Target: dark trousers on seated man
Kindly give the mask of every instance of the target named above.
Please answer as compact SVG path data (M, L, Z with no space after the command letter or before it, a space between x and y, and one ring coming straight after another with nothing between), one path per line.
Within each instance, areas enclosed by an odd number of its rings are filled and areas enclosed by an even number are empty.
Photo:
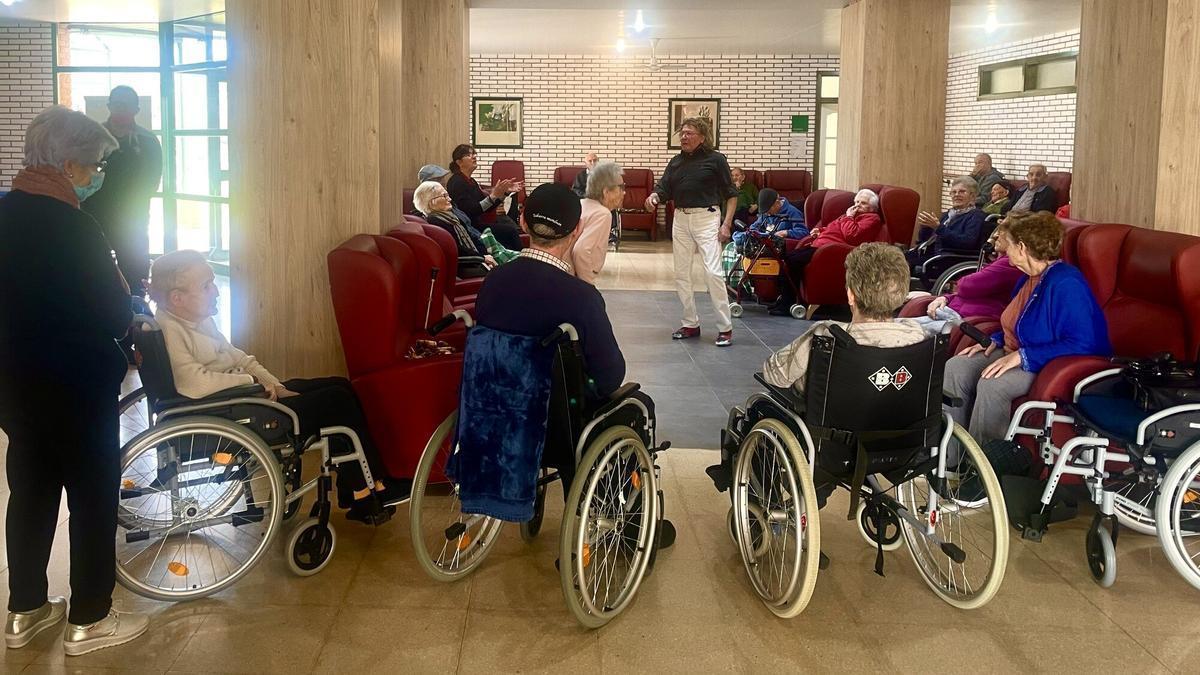
M810 246L805 246L789 251L785 254L783 267L779 281L780 296L771 308L771 313L787 315L791 306L798 301L794 289L802 285L805 269L815 255L817 248Z

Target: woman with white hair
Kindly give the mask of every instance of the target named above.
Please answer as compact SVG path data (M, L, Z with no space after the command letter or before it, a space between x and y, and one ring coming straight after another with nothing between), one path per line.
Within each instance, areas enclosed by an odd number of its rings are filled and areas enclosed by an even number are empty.
M458 273L459 278L474 278L484 276L496 263L482 239L472 231L468 223L463 223L454 212L453 203L445 187L438 181L425 181L416 188L413 195L414 206L417 213L429 223L447 230L454 238L460 259ZM483 258L485 262L482 266L476 262L462 260L469 257Z
M921 212L916 219L920 227L918 238L918 246L908 251L906 257L915 274L918 266L922 266L918 276L928 283L937 278L944 269L945 265L922 265L930 258L947 250L961 250L978 251L984 243L983 236L987 214L975 205L979 189L977 182L971 176L961 176L952 180L949 191L951 207L939 217L928 211Z
M586 185L585 197L581 202L581 214L579 224L580 234L571 251L571 260L575 276L594 285L604 265L608 248L608 242L614 210L620 207L624 199L626 187L623 181L623 168L611 159L596 163L589 172Z
M855 247L877 239L882 225L882 220L879 215L879 197L873 190L863 188L857 193L853 202L844 215L823 226L813 228L807 237L801 239L799 247L788 252L785 257L785 273L791 277L792 285L781 279L779 299L768 309L771 315L786 316L790 315L790 307L797 301L793 289L803 284L804 270L814 256L818 248L834 243L841 243Z
M118 398L128 364L116 341L126 334L132 319L130 289L115 265L111 248L93 217L80 210L80 203L101 187L106 156L119 146L108 130L81 113L57 105L39 113L25 132L24 167L12 181L12 191L0 201L0 421L9 438L7 476L9 490L6 541L8 559L9 611L5 634L7 648L23 648L39 633L68 620L63 642L65 654L72 656L128 642L146 631L147 615L112 610L120 464ZM48 596L47 570L64 487L70 514L70 612L65 598Z

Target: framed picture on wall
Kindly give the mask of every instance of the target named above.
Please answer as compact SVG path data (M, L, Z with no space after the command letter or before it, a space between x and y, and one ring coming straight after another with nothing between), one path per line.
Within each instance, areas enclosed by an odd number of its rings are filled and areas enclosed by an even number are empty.
M719 119L720 99L691 99L673 98L669 100L668 121L668 149L677 149L681 148L678 130L680 125L684 119L695 117L708 119L712 132L712 144L714 148L719 148Z
M523 98L472 97L472 145L478 148L521 148L523 144Z

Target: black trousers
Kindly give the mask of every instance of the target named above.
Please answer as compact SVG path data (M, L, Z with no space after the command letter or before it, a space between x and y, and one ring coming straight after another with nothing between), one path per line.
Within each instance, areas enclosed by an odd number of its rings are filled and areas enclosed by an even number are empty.
M285 387L299 395L279 399L279 402L296 412L299 418L302 436L317 434L322 427L335 426L347 426L358 435L369 466L376 481L388 478L377 447L371 437L361 405L349 381L341 376L309 379L292 379L283 383ZM338 472L338 489L342 494L361 490L367 487L364 477L358 467L347 463ZM331 443L343 444L338 452L351 452L353 449L345 437L336 437Z
M780 278L780 294L777 303L782 306L794 304L797 298L793 289L802 285L805 269L815 255L817 248L809 246L805 246L785 253L783 274L791 278L792 283L788 284L788 279Z
M497 213L497 217L495 222L491 224L482 224L479 229L481 232L485 229L490 228L498 243L511 250L518 251L523 249L524 245L520 238L520 227L513 219L502 213Z
M115 544L120 473L119 425L116 388L110 393L73 391L67 400L25 400L29 414L6 415L5 428L10 440L6 463L9 494L6 522L6 545L9 564L9 611L29 612L46 604L48 583L46 573L58 519L61 494L65 487L69 509L70 573L71 598L68 619L73 624L91 624L104 618L110 609L115 579Z
M621 226L620 215L615 209L612 213L612 219L608 241L609 244L616 244L620 242Z

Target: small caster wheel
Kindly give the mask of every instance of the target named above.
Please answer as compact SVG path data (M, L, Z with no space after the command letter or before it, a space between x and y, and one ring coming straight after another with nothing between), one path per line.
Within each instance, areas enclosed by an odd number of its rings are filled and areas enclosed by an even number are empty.
M790 308L790 314L795 319L806 319L807 309L806 305L797 304L793 304Z
M521 523L519 527L522 540L527 542L531 542L536 538L540 531L544 516L546 485L542 484L537 487L534 508L534 515L531 520ZM543 468L542 474L543 478L547 472Z
M866 543L873 548L877 546L877 538L881 530L883 535L882 548L886 551L894 551L900 548L901 544L899 521L894 514L887 510L883 511L883 523L876 524L867 514L867 505L861 501L858 506L856 520L860 534Z
M1086 538L1086 552L1089 569L1095 581L1103 588L1109 588L1115 582L1117 567L1115 548L1109 531L1097 524L1088 531Z
M293 573L299 576L311 576L321 571L331 559L336 546L336 532L331 524L322 526L317 518L310 518L296 525L286 542L285 555L288 566Z
M733 318L739 318L743 316L744 311L743 306L739 303L730 303L730 313Z

